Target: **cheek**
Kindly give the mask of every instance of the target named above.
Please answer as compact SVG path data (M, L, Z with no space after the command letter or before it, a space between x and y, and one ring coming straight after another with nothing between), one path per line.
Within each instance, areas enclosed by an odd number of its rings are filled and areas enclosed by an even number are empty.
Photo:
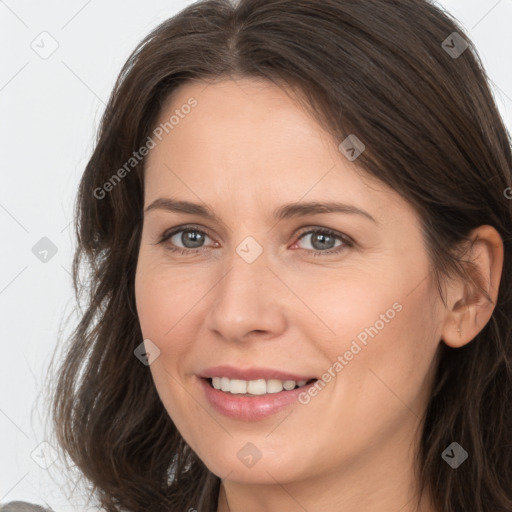
M149 367L157 392L169 415L180 432L187 434L194 431L189 419L199 417L201 413L197 404L184 389L180 368L187 367L187 358L193 346L191 333L186 331L187 321L191 319L191 309L198 300L197 288L187 285L175 270L166 269L141 255L139 261L135 278L135 292L138 317L144 339L149 338L160 349L160 355ZM187 441L195 447L195 441L187 436Z
M362 346L375 336L380 337L403 314L401 283L385 277L378 274L357 272L355 268L353 272L346 272L334 279L324 280L320 288L317 282L307 295L307 303L331 334L327 336L329 348L339 351L349 350L352 341L357 340ZM309 315L311 326L315 325L326 332L313 315ZM314 340L320 337L312 329L308 338Z
M419 369L428 367L439 341L441 319L436 292L430 281L428 259L419 244L408 249L402 248L390 251L369 263L343 272L337 279L323 283L322 293L315 293L313 303L331 330L330 343L323 348L328 352L330 360L334 362L338 355L347 353L347 358L358 359L363 365L390 366L389 374L395 379L410 377ZM393 369L400 370L399 375L393 375ZM315 339L314 333L310 332L311 339Z
M430 296L417 289L415 293L390 303L383 302L381 308L373 311L373 317L368 317L366 325L352 338L361 350L346 367L347 387L345 391L350 396L360 398L353 403L354 409L362 406L361 397L367 397L368 401L366 407L375 411L380 418L391 417L401 411L407 415L407 408L420 416L427 393L432 362L439 342L438 330L434 310L428 306ZM367 410L364 417L372 414Z
M198 281L185 277L187 273L178 271L174 268L167 267L141 255L138 265L135 280L135 294L137 311L142 332L145 337L163 342L166 338L173 337L175 332L179 330L180 324L186 322L187 317L205 292L198 285ZM173 349L179 350L179 346L173 342ZM179 338L175 341L179 344Z
M433 358L438 344L432 322L431 310L424 305L429 303L427 294L418 290L406 297L397 292L385 294L365 305L355 305L348 301L342 302L346 309L340 311L336 331L338 335L335 340L323 344L323 351L331 363L330 381L306 407L312 411L305 415L300 425L307 431L319 430L318 418L324 418L321 438L339 440L337 448L333 448L333 442L325 444L318 442L328 459L344 459L353 457L367 449L371 450L404 429L406 425L415 425L425 406L428 395ZM387 313L387 322L379 316Z
M144 338L148 338L153 340L159 338L166 328L165 322L165 318L162 314L165 308L169 306L166 299L163 295L163 289L159 280L156 272L152 271L151 267L145 263L145 259L142 255L139 260L135 278L135 295L137 312L142 332ZM165 304L161 303L165 300Z
M402 401L420 409L430 369L440 340L440 317L426 280L414 289L408 283L419 281L395 273L394 277L387 276L380 279L368 279L344 280L341 288L339 283L326 289L324 294L313 297L318 311L323 311L322 320L332 331L330 336L322 338L321 349L330 366L320 369L335 375L329 386L335 395L332 403L350 404L350 410L361 412L361 418L371 416L371 410L380 411L385 415L403 406ZM308 333L309 339L316 339L312 328Z

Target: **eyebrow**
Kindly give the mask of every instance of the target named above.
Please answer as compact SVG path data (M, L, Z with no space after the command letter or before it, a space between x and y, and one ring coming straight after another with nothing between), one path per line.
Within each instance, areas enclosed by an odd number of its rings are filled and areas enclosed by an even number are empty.
M309 215L327 213L335 213L354 214L363 216L376 223L377 222L372 215L365 211L352 205L336 202L304 202L300 203L291 203L283 205L275 209L273 213L275 218L279 220ZM154 210L163 210L171 212L197 215L213 221L221 223L219 217L209 208L200 204L187 201L180 201L169 198L159 198L154 201L145 209L145 213Z

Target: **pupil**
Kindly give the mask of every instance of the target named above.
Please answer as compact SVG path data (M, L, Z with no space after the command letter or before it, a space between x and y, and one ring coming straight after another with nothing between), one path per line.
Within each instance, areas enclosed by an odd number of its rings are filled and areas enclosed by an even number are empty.
M185 231L182 235L181 240L185 247L190 248L196 248L201 246L201 244L204 240L204 235L201 233L193 231ZM192 246L187 244L192 243Z
M317 235L313 237L313 241L312 244L315 249L328 249L333 247L332 242L334 241L334 237L331 236L327 234L318 233ZM315 243L319 240L320 240L320 244ZM331 241L331 244L327 243ZM328 242L325 241L327 240Z

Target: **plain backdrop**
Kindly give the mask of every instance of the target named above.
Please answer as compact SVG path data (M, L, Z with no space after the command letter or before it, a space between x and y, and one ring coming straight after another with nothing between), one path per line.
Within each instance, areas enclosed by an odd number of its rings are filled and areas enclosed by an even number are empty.
M0 363L0 503L21 500L50 505L55 511L96 510L84 504L81 496L67 496L54 479L68 480L64 474L49 475L54 465L51 447L46 445L41 420L32 411L42 385L45 369L56 346L65 319L74 307L70 273L74 242L72 222L74 200L80 176L91 153L98 123L116 77L123 63L139 41L158 24L192 2L183 0L115 1L83 0L49 1L0 0L0 120L2 185L0 191L0 222L2 231L0 293L2 355ZM497 104L508 127L512 132L512 0L445 0L437 2L457 18L476 45L492 84Z

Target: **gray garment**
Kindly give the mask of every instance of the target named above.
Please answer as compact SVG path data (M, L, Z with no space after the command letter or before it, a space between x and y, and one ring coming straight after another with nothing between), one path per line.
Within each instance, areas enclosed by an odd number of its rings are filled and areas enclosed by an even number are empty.
M50 507L50 509L42 507L42 506L21 501L14 501L4 504L0 504L0 512L55 512Z

